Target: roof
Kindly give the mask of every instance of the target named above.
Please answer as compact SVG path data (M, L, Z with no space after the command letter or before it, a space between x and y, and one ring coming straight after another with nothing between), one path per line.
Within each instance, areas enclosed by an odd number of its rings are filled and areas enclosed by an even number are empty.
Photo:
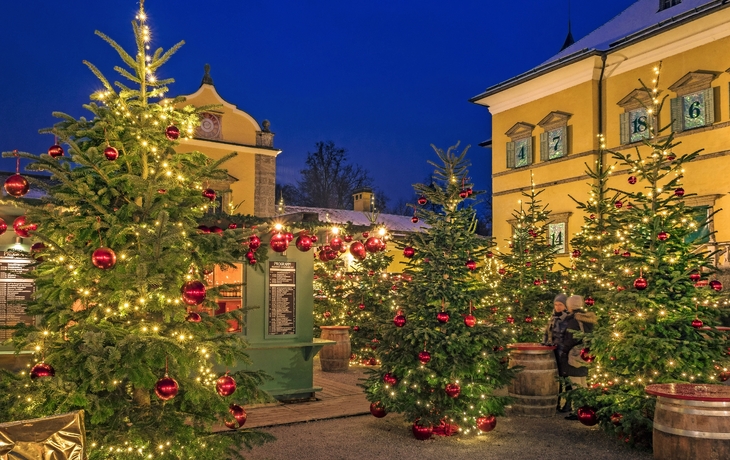
M635 3L595 30L553 56L541 64L521 74L488 88L482 93L470 99L471 102L477 102L482 99L564 66L581 60L587 57L615 51L623 47L713 12L730 6L725 0L683 0L678 5L659 11L659 2L655 0L637 0Z
M319 222L329 222L342 224L349 223L356 226L370 227L372 224L367 214L360 211L324 208L297 206L286 206L285 215L300 213L317 213ZM426 223L412 223L411 217L407 216L378 213L376 223L384 225L390 232L419 232L429 227Z

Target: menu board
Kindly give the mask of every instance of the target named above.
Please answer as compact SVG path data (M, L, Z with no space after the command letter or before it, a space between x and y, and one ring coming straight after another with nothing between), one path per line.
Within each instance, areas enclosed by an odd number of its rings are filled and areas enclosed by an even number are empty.
M34 281L22 277L28 270L28 266L32 261L31 259L16 257L6 253L0 252L0 326L13 326L21 322L29 325L33 324L33 317L26 314L25 308L34 291ZM0 341L10 338L14 331L0 328Z
M269 261L269 276L268 280L269 288L268 317L268 335L292 335L296 333L296 262L275 262Z

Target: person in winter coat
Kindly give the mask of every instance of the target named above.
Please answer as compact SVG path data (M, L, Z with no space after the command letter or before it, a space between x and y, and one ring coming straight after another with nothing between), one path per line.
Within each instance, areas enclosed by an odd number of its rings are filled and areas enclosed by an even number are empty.
M574 333L580 331L586 333L592 332L597 320L595 313L591 312L587 312L582 309L583 305L583 296L573 295L567 299L566 305L568 314L565 319L566 325L566 329L562 337L562 351L560 356L559 369L562 369L561 377L569 377L572 383L581 387L586 387L586 380L588 373L588 367L574 367L569 364L568 356L573 348L582 347L582 340L575 337Z
M561 361L560 357L563 350L564 335L568 325L566 321L568 316L567 305L567 296L562 293L556 296L554 300L554 311L549 321L544 335L543 344L548 345L557 346L554 351L558 367L559 375L563 375L565 370L561 368Z

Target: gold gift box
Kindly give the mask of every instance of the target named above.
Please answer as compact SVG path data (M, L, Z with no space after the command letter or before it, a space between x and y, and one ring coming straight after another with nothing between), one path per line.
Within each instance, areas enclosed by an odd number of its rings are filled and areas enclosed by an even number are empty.
M86 460L86 443L83 410L55 416L15 422L0 423L0 460Z

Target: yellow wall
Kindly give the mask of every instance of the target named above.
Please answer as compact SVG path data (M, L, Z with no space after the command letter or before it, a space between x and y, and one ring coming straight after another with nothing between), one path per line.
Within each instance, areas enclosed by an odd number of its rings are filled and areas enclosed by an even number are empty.
M546 190L540 197L553 213L573 212L568 222L568 232L572 236L580 227L584 218L568 195L584 201L589 191L588 179L584 177L585 163L591 164L596 158L595 151L598 147L597 139L598 127L598 102L597 81L594 79L493 115L493 190L494 234L500 247L506 247L505 241L510 237L509 218L522 197L518 191L506 194L502 192L530 186L531 174L539 187ZM690 72L699 70L719 72L711 86L720 88L720 99L715 101L720 110L720 117L716 119L712 129L702 128L679 133L676 140L682 143L673 150L679 155L704 148L700 158L687 166L683 186L687 194L708 195L723 195L715 203L715 209L722 208L726 209L715 216L716 239L720 242L730 241L730 167L730 75L725 71L730 64L730 36L665 58L663 58L660 85L664 96L677 97L667 88ZM539 134L544 131L537 125L533 132L533 165L513 170L506 169L506 143L510 140L504 133L516 123L524 122L536 125L550 111L560 111L573 114L568 121L570 145L567 158L543 162L539 158ZM607 74L604 80L604 127L607 148L626 152L627 146L620 146L619 129L619 115L625 111L616 104L634 89L640 88L639 77L650 86L654 74L652 70L658 61L621 73ZM617 173L611 181L611 186L627 189L626 174ZM668 99L660 115L660 125L665 126L671 118Z

